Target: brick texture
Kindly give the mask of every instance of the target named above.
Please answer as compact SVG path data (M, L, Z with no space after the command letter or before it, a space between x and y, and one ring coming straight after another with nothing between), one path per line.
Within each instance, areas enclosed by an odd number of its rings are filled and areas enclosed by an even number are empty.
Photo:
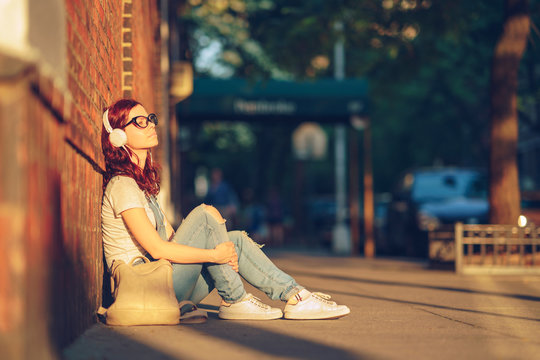
M122 29L122 45L123 49L122 56L123 66L122 81L123 79L122 86L123 96L131 99L133 91L133 84L132 80L133 70L133 54L132 49L133 45L132 26L133 21L132 4L132 0L123 0Z
M100 142L102 109L125 95L124 82L130 86L129 92L152 111L160 96L159 65L159 16L157 0L130 2L111 0L65 0L66 17L67 81L65 88L42 72L39 66L31 65L15 79L0 79L0 126L14 130L0 134L0 168L10 170L0 178L0 224L2 231L0 250L11 261L0 272L0 331L8 335L0 343L7 358L57 358L61 349L97 320L94 313L102 302L102 287L104 275L100 217L104 163ZM123 41L125 26L133 26L131 43L128 51ZM123 19L126 12L130 12L131 20ZM126 62L126 55L133 59Z
M144 99L144 104L149 112L157 112L156 105L156 100L153 93L159 85L155 82L159 75L159 63L157 55L160 47L149 47L148 44L158 44L156 34L159 30L159 15L157 11L157 6L154 1L134 1L132 10L134 18L139 13L148 15L143 18L134 20L132 24L133 43L132 47L133 57L132 61L133 65L133 83L140 86L133 86L133 96L137 99Z

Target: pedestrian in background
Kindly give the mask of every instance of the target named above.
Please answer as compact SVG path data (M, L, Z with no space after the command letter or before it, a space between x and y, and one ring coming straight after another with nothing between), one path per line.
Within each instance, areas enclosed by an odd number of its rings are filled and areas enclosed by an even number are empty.
M235 227L238 213L238 198L236 193L229 183L224 180L222 169L218 168L214 168L211 172L211 183L207 194L204 199L204 202L215 207L229 223L230 228Z
M283 224L284 218L284 205L282 199L278 190L274 187L272 187L269 192L266 204L266 219L269 229L269 240L272 245L280 247L284 245L284 228Z

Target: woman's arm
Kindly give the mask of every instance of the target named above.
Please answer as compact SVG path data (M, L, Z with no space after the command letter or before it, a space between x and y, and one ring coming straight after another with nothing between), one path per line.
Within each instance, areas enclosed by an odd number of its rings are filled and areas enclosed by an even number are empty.
M167 219L165 215L164 216L164 223L165 223L167 239L170 241L172 237L174 234L174 230L173 228Z
M233 243L229 242L221 243L213 249L202 249L176 243L172 242L163 241L151 223L143 208L132 208L122 212L121 215L131 233L139 243L153 258L158 259L163 258L178 263L199 263L208 262L224 264L229 263L237 272L237 255Z

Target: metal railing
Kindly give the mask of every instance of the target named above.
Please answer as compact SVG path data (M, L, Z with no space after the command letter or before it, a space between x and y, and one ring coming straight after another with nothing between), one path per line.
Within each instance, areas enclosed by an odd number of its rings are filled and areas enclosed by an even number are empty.
M429 259L431 263L447 263L454 262L455 258L455 242L454 225L446 224L429 230L428 235L428 249Z
M465 225L461 223L455 223L455 268L457 273L466 274L540 274L540 227L533 226L522 227L507 225Z

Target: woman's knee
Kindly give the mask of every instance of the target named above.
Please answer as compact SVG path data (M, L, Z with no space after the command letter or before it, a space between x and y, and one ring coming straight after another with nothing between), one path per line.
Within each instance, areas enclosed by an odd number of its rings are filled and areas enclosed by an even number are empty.
M249 237L248 233L245 231L229 231L228 234L231 241L240 247L245 243L248 243L254 245L259 248L261 248L264 246L257 243Z
M210 205L204 204L199 205L220 224L226 223L225 222L226 220L224 219L218 210L214 207Z
M238 244L243 241L245 232L236 230L232 231L228 231L228 236L230 240L231 241L235 244Z

